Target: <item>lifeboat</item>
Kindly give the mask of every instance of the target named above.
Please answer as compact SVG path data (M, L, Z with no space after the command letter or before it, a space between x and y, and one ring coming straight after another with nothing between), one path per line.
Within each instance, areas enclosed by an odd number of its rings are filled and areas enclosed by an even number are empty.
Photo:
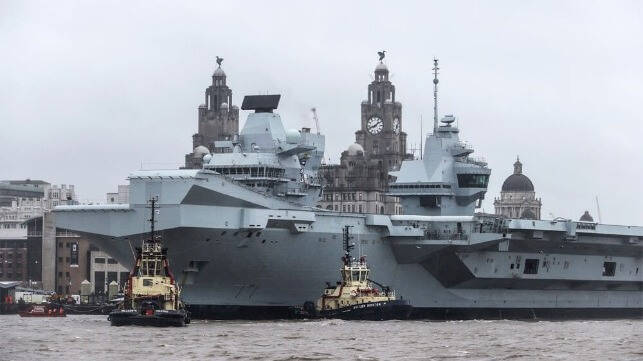
M22 317L66 317L66 313L64 309L61 305L49 304L45 304L43 305L37 305L31 306L28 310L17 312Z

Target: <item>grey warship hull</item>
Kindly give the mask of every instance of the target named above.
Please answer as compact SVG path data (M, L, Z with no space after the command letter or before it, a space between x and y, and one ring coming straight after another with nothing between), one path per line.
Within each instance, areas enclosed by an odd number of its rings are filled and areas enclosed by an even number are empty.
M159 228L168 243L170 261L177 267L177 281L183 285L183 295L195 318L260 318L288 317L290 309L319 296L320 285L335 278L336 271L335 261L341 257L342 225L352 225L360 251L378 265L371 276L384 284L393 285L399 294L414 301L414 317L439 319L460 318L479 318L642 317L643 313L641 229L596 224L593 230L576 230L585 224L569 221L558 222L513 220L504 225L494 217L438 217L347 214L300 208L282 209L248 208L256 194L218 175L208 175L210 188L195 185L184 179L158 177L153 180L131 179L134 191L140 186L140 195L148 194L162 184ZM71 207L56 213L58 225L86 234L121 262L128 263L132 257L132 248L143 233L137 231L144 222L146 211L143 203L116 207ZM196 187L200 188L199 204L211 200L211 205L195 204L188 195ZM218 205L229 201L230 194L245 206ZM427 230L436 226L442 230L443 237Z

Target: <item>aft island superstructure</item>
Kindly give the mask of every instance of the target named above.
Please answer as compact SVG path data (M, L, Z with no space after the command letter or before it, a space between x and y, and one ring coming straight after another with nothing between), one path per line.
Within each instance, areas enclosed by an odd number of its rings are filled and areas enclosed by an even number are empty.
M61 206L55 209L57 226L82 233L123 264L132 263L132 246L145 236L146 202L156 196L161 207L156 223L169 249L167 256L175 268L176 279L194 317L224 318L245 317L289 317L291 309L319 296L320 288L336 278L336 260L342 256L342 228L350 226L357 246L377 268L371 270L371 278L390 286L413 302L413 317L440 319L482 317L507 318L592 317L643 317L643 227L606 225L562 219L546 220L509 219L474 212L486 193L490 170L484 160L472 157L473 148L461 141L453 116L445 116L438 125L437 114L433 132L427 136L422 159L403 161L398 171L393 172L388 194L399 198L405 213L396 215L349 213L316 208L322 190L318 171L324 155L324 135L285 129L277 113L279 95L246 96L242 109L253 110L239 135L215 145L223 152L204 155L202 169L139 171L130 174L130 203L126 205Z

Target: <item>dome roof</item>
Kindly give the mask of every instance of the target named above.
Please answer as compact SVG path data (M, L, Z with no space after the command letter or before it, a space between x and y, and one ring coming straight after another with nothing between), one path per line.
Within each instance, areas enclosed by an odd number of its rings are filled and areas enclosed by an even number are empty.
M388 71L386 64L379 62L381 63L378 63L375 69L375 71Z
M349 156L362 155L364 154L364 150L362 146L361 145L357 143L350 144L347 150Z
M226 75L224 71L221 67L217 67L214 72L214 75L217 76L224 76Z
M537 218L535 213L530 209L526 209L522 212L521 217L521 219L535 219Z
M522 164L518 158L514 165L514 174L510 175L504 182L502 186L501 191L506 192L533 192L534 188L533 184L529 178L522 173Z
M585 222L594 222L593 218L589 213L588 211L585 211L583 215L580 217L580 221Z
M526 176L522 174L513 174L507 178L504 182L501 189L504 192L529 192L534 191L534 186L530 179Z
M208 148L204 146L200 145L195 148L193 152L194 153L194 157L201 158L205 155L210 153Z

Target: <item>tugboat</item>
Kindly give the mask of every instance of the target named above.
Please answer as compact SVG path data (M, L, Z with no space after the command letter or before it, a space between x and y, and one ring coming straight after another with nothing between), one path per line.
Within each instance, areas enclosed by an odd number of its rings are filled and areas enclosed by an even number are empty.
M343 240L344 256L342 257L341 280L332 286L328 281L323 294L317 302L307 301L304 305L304 312L310 317L335 318L347 320L380 320L405 319L410 316L412 309L409 300L397 299L394 290L369 279L370 270L366 263L366 256L361 256L358 261L351 257L350 252L355 246L349 242L353 237L349 235L350 226L345 226L343 230ZM380 289L376 288L372 284L379 285Z
M26 310L18 312L21 317L66 317L66 313L64 309L61 305L53 304L44 304L42 305L35 305Z
M143 241L142 246L136 249L137 253L136 262L130 275L123 302L118 308L110 313L108 318L112 326L122 326L131 325L164 327L173 326L184 326L190 323L190 316L180 297L180 288L177 284L170 270L167 255L167 248L162 247L160 236L156 235L154 229L156 206L157 198L151 198L150 203L151 215L150 219L151 229L149 238Z

